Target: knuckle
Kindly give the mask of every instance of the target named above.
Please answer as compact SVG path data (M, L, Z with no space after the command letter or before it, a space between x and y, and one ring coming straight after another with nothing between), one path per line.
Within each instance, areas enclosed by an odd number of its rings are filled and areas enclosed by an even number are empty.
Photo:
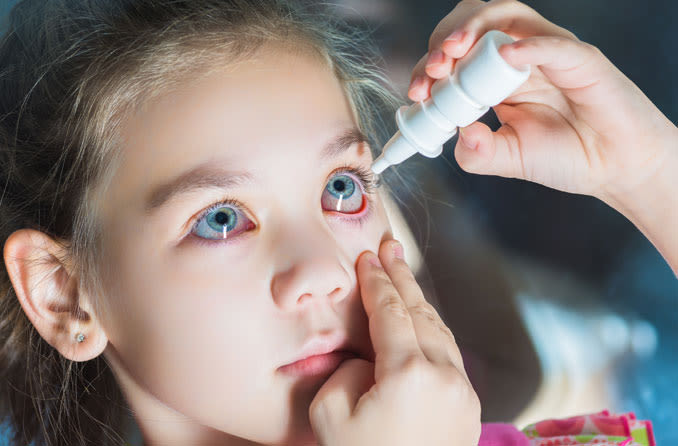
M309 407L309 417L312 422L316 425L327 425L331 419L330 415L331 411L328 402L325 400L314 400Z
M533 10L527 5L517 0L495 0L494 5L499 5L503 8L509 8L513 11L520 11Z
M449 388L457 388L465 392L465 388L468 387L468 383L465 378L462 374L457 368L452 366L445 369L446 372L444 376L447 384Z
M564 36L565 36L570 39L575 41L580 42L580 40L576 35L575 33L571 31L561 27L559 27Z
M456 339L455 338L454 334L448 325L443 321L443 322L441 325L441 330L454 341Z
M587 42L581 42L585 50L595 56L602 54L601 50L596 46Z
M555 48L558 48L558 50L566 50L573 44L572 40L562 36L546 36L541 38L545 40L545 41ZM539 44L535 42L534 45L536 46Z
M496 7L496 5L505 5L508 3L518 3L514 0L490 0L488 3L488 7Z
M504 15L509 15L515 17L529 15L538 15L537 11L532 8L528 5L517 0L491 0L483 12L483 13L488 15L495 16L499 14Z
M419 302L413 305L412 305L407 308L412 314L420 315L426 318L429 322L438 326L440 325L438 320L434 309L429 303L425 302Z
M372 280L376 288L390 287L391 283L390 279L386 271L380 268L372 268Z
M473 399L472 394L476 394L469 382L461 372L456 367L447 367L441 377L442 383L440 387L449 393L450 398L457 401L472 401Z
M410 318L409 312L403 303L401 298L395 294L389 293L383 299L381 304L383 307L384 311L388 312L392 314L396 317L402 320L406 320Z
M586 42L580 41L574 41L568 40L567 44L571 45L575 45L578 49L582 50L585 58L585 63L589 63L604 58L602 51L596 46L592 44Z
M520 10L524 10L533 11L533 8L522 2L517 0L502 0L504 1L509 4L510 4L510 7L515 8Z
M439 321L437 325L443 335L449 338L452 342L456 342L454 335L449 327L443 323L440 322Z
M404 360L400 369L401 371L400 378L406 381L408 385L418 385L423 382L427 382L427 378L430 374L431 364L426 358L416 355L411 355Z
M462 0L457 4L460 5L468 5L477 6L486 4L487 2L483 0Z

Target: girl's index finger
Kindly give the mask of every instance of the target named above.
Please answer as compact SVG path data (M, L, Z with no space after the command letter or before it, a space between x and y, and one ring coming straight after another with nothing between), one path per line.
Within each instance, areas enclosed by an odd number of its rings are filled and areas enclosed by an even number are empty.
M404 301L397 291L388 275L381 265L378 256L369 250L359 257L357 265L357 273L361 296L369 322L369 331L375 354L375 381L379 382L387 374L400 370L405 362L416 357L426 359L419 345L413 323Z

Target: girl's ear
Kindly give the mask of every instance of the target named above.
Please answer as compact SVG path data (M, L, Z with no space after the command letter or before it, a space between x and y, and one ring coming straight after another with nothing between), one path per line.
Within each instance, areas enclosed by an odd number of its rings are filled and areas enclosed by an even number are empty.
M7 271L17 297L26 315L42 337L65 357L74 361L84 361L97 357L106 347L108 340L92 310L91 299L78 289L76 277L72 276L70 266L62 262L65 257L63 248L47 235L39 231L30 229L21 229L12 233L5 242L3 255ZM78 343L77 336L80 332L84 336L84 340Z

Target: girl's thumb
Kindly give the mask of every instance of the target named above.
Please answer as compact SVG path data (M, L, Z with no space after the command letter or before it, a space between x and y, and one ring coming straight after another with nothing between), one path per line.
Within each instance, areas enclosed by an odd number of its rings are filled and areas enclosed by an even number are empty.
M346 422L351 416L361 397L370 390L375 383L375 364L364 359L346 359L320 388L316 394L309 408L309 417L315 433L321 436L330 435L333 430Z

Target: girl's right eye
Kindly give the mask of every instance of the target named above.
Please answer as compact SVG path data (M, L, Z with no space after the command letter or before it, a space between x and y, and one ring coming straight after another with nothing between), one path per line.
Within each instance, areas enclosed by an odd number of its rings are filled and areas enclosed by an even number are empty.
M207 209L198 219L192 232L199 237L209 240L223 240L235 236L240 233L254 228L254 223L246 217L244 213L238 209L237 205L222 202L214 205Z

